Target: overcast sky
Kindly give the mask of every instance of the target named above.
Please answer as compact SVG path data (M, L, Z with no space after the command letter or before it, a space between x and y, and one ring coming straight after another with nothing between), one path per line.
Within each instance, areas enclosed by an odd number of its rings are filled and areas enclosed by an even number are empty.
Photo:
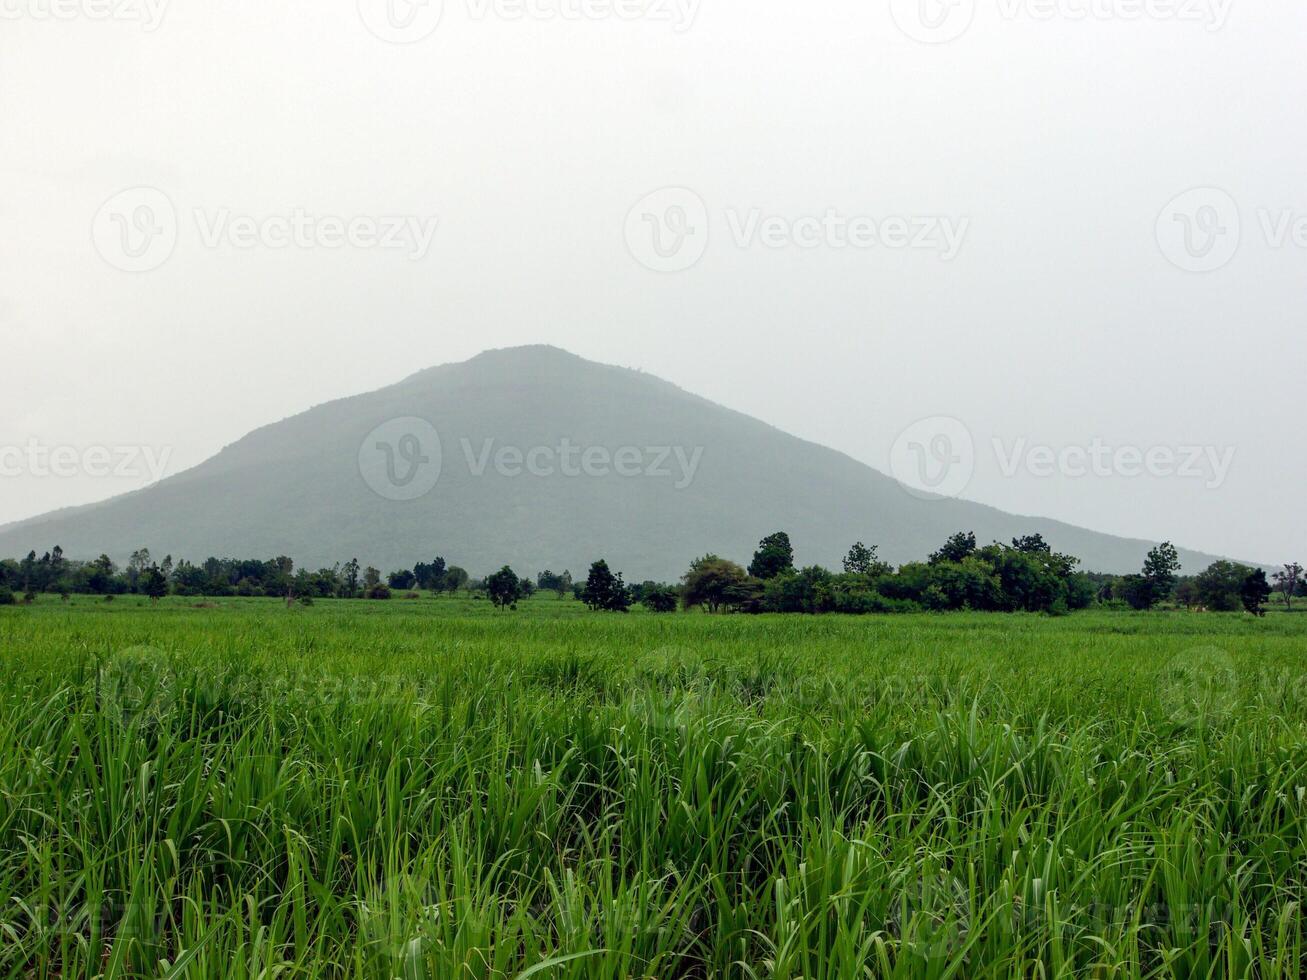
M941 489L1012 511L1269 562L1306 556L1307 164L1306 6L1278 0L842 0L806 5L768 0L452 0L409 7L407 0L174 0L0 0L0 448L0 523L106 497L198 463L255 427L492 347L549 342L589 358L638 368L887 471L958 461Z

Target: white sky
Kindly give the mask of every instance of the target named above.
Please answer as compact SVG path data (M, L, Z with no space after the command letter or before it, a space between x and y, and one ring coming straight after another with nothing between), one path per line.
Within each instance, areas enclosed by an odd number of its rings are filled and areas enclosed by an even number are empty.
M531 0L516 20L514 0L448 0L430 35L403 46L376 37L407 18L406 0L346 0L173 0L0 0L0 447L146 447L169 452L169 473L195 464L257 426L491 347L548 342L596 360L636 367L888 471L895 437L918 420L944 415L962 421L975 441L976 470L963 495L1001 508L1268 562L1307 557L1304 286L1307 282L1306 6L1281 0L973 0L843 0L807 5L771 0L667 0L634 21L611 14L633 0ZM937 218L966 234L951 260L930 248L798 246L739 245L733 233L755 216L865 218ZM252 248L204 241L216 223L294 215L439 219L429 250L272 246L273 224ZM1010 474L999 457L1023 447L1091 447L1202 448L1235 456L1223 481L1176 475L1032 475L1028 457ZM706 207L707 253L684 272L650 272L626 240L627 212L662 187L688 187ZM135 488L145 477L54 476L12 452L0 458L0 523ZM115 196L137 186L163 193L176 214L174 252L149 272L123 272L104 256L147 198ZM971 25L947 44L913 40L939 15L938 38ZM413 10L418 33L432 26L429 7ZM1193 222L1189 254L1177 253L1186 219Z

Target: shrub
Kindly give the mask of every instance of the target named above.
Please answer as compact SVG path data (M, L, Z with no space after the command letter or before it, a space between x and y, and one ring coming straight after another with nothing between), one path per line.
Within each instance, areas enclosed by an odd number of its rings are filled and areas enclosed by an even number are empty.
M369 588L365 593L365 597L370 600L388 600L392 598L392 593L390 587L384 583L377 583Z
M0 584L0 606L9 605L14 605L16 601L12 590L6 585Z
M679 603L679 595L676 589L669 586L661 586L646 587L642 593L642 604L650 611L656 613L671 613L677 610Z

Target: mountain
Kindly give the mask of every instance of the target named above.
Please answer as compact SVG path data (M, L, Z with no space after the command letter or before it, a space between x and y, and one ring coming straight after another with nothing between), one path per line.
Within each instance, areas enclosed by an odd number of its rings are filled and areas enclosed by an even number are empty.
M780 528L791 533L799 562L835 566L854 540L877 544L882 558L895 563L923 558L956 530L974 530L982 544L1038 531L1055 549L1082 557L1086 569L1115 572L1137 571L1151 542L1113 537L1048 519L1013 516L989 507L954 499L919 500L889 477L833 450L794 437L641 372L593 363L552 347L525 347L486 352L466 362L430 368L379 391L334 401L251 433L200 465L138 492L0 527L0 556L19 556L61 545L70 557L91 558L103 552L120 561L141 546L179 558L292 556L300 565L327 566L354 557L387 571L440 555L478 575L508 563L520 572L570 569L576 576L601 556L630 580L677 578L695 557L710 551L746 562L762 536ZM1187 571L1206 566L1214 557L1181 551Z

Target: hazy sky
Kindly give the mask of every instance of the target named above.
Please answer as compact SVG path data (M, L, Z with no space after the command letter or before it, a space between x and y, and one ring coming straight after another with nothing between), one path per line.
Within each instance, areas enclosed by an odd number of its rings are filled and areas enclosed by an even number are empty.
M636 367L888 471L914 457L966 463L948 490L1001 508L1268 562L1307 557L1307 412L1301 383L1307 359L1306 6L1281 0L842 0L808 5L761 0L396 0L225 0L0 0L0 523L113 494L195 464L257 426L491 347L547 342L599 361Z

